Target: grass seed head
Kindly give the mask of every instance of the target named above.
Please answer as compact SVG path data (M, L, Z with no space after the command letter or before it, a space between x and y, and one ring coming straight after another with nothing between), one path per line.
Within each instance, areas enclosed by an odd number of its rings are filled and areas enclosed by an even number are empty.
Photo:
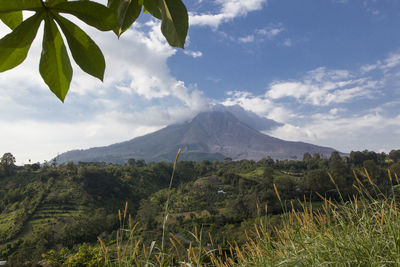
M173 167L173 169L175 169L180 155L181 151L181 149L179 148L177 153L175 161Z
M124 220L126 218L128 203L126 200L124 211L124 216L123 214Z
M274 182L273 186L276 194L280 202L281 202L281 198L277 188Z

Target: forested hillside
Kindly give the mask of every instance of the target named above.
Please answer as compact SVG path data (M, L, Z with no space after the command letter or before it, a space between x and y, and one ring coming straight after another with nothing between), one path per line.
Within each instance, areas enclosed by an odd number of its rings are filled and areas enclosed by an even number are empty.
M55 166L34 164L21 167L15 167L7 176L3 170L0 180L0 246L2 257L18 264L28 262L32 263L40 261L42 253L51 248L70 247L83 242L91 242L96 241L98 235L109 233L118 227L116 211L128 201L130 213L134 214L139 206L139 200L168 185L171 169L170 164L159 163L147 165L139 161L136 165L118 166L99 164L86 164L76 165L71 163L63 166ZM176 181L180 182L181 177L178 173Z
M301 161L282 161L265 158L257 162L248 160L234 161L227 158L223 161L178 162L170 191L169 187L173 166L169 163L155 163L147 164L143 161L130 159L126 165L117 165L97 163L70 163L59 165L54 162L45 165L33 164L17 167L11 154L5 154L1 160L0 179L0 260L7 260L11 266L33 266L41 262L64 263L87 243L98 247L98 237L107 244L112 245L116 238L116 231L121 228L118 212L132 215L133 222L138 224L134 232L135 238L147 246L162 239L163 228L187 245L192 246L194 230L204 236L200 242L206 247L213 245L225 249L235 242L242 245L254 231L254 225L264 224L270 230L281 226L283 213L288 210L302 209L300 198L317 210L323 206L322 197L333 201L346 201L358 194L356 177L367 185L370 180L383 193L389 193L392 185L398 183L394 177L392 182L388 178L388 170L396 179L400 174L400 150L394 150L388 154L365 151L352 153L347 157L341 157L336 151L328 158L306 153ZM166 200L169 199L168 218L163 226ZM88 257L102 257L97 254L86 253L85 260L89 261ZM128 208L124 212L125 202Z

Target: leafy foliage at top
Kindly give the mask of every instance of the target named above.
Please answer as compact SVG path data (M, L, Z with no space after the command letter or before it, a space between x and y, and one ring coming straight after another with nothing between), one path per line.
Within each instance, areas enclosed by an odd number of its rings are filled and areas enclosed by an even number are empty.
M0 39L0 72L7 71L21 64L26 58L32 43L42 22L44 22L44 31L39 69L41 76L52 92L63 102L69 89L73 74L72 68L68 53L59 29L60 28L68 44L72 57L80 68L87 73L103 81L106 64L103 54L95 42L80 28L61 14L70 14L87 24L101 31L112 31L119 37L132 25L142 12L149 13L156 18L162 20L161 31L170 45L175 47L184 48L188 27L188 15L185 5L179 0L108 0L107 6L91 1L78 0L74 1L60 0L0 0L0 20L10 28L12 32ZM35 11L35 14L23 21L22 10Z

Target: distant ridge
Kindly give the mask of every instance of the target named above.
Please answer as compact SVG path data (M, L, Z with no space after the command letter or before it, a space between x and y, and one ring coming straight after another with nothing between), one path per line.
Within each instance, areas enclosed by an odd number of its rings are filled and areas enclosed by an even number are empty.
M294 142L286 141L266 135L249 126L235 117L232 113L225 111L213 111L200 113L190 121L180 124L171 125L152 133L124 142L102 147L97 147L84 150L75 150L63 153L56 157L58 163L72 162L87 162L126 163L129 158L142 159L147 162L164 161L173 161L178 148L182 149L181 159L197 161L206 160L222 160L228 157L237 160L243 159L256 160L269 156L275 159L302 159L304 153L317 153L328 156L335 150L331 148L318 146L302 142Z

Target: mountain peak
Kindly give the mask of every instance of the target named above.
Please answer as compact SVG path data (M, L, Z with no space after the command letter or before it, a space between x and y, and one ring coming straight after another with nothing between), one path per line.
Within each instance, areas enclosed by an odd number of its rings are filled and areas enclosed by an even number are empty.
M225 111L229 112L239 120L245 123L251 127L259 131L267 131L279 126L282 126L283 124L274 120L263 117L260 116L255 113L245 109L238 105L225 106L225 105L220 104L213 106L212 111Z
M71 161L102 161L112 163L125 163L130 158L143 159L149 162L154 161L173 161L178 147L182 149L182 160L193 160L198 161L206 159L211 160L222 160L227 157L237 160L244 159L260 160L261 158L269 156L276 159L302 158L304 153L317 153L325 155L329 155L334 149L312 145L307 143L286 141L263 134L240 120L230 112L226 110L213 110L200 113L190 121L180 124L171 125L153 133L124 142L104 147L93 148L86 150L77 150L64 153L57 157L57 162L61 163Z

